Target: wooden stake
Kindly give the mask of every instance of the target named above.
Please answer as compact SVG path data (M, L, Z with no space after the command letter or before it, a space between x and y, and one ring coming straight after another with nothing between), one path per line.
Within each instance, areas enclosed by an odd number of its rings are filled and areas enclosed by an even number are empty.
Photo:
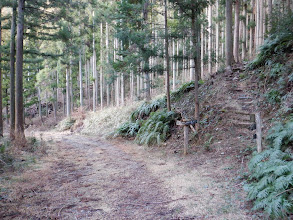
M184 126L184 155L187 155L188 142L189 138L188 136L189 128L188 126Z
M261 127L262 125L260 113L256 113L255 115L256 127L257 143L257 149L258 153L262 152L262 134Z

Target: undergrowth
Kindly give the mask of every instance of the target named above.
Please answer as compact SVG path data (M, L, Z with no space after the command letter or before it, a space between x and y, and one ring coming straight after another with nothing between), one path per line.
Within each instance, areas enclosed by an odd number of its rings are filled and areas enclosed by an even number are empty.
M140 106L132 113L130 118L132 122L136 122L135 121L140 119L144 119L149 116L151 112L154 112L161 108L166 108L166 98L164 97L162 98L161 98L154 100L150 102L146 102L144 103Z
M139 106L136 110L132 112L129 120L117 128L114 137L120 136L129 138L132 137L136 137L136 141L140 144L144 144L148 145L157 144L159 145L167 139L170 134L170 125L180 116L174 112L167 112L166 107L166 95L150 102L146 102ZM174 102L181 98L183 94L187 93L194 88L194 82L189 82L184 84L175 91L170 93L171 100ZM201 80L200 84L204 83Z
M117 130L115 134L115 136L128 137L135 137L140 128L142 121L143 120L138 120L135 122L126 122L121 125Z
M277 33L273 34L267 39L265 41L262 46L260 46L258 55L257 56L249 65L250 70L251 69L255 69L259 67L263 66L272 62L272 59L274 59L278 58L278 56L283 54L287 52L292 52L293 42L293 32L284 32L282 33Z
M138 144L145 145L159 145L163 142L167 140L167 139L170 135L170 126L175 123L175 121L179 116L179 114L172 111L162 110L150 114L152 115L143 123L137 134L136 139L135 139Z
M254 205L253 210L264 210L271 219L285 219L290 217L288 216L293 214L293 156L292 152L293 142L293 122L292 120L284 124L280 123L272 128L267 138L268 144L268 149L258 154L254 155L249 164L250 175L249 177L248 184L245 185L245 189L248 193L248 199L253 201Z
M60 122L59 123L56 127L57 130L60 131L65 131L70 129L74 124L76 120L77 119L70 118L72 117L68 117L66 118Z

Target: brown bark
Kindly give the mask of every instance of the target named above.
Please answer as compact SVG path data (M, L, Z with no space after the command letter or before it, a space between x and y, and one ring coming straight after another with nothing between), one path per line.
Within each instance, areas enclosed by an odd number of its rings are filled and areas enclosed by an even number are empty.
M270 31L272 27L272 18L271 20L272 16L272 0L268 0L268 31Z
M100 71L100 103L101 109L103 109L103 105L104 105L103 101L104 97L103 88L103 83L104 79L103 74L103 65L102 67L103 61L103 24L101 21L100 28L100 49L101 47L100 52L100 64L101 62Z
M219 67L219 40L220 36L219 29L219 0L217 0L216 3L216 20L217 18L216 25L216 40L215 45L216 43L215 47L216 53L216 71L218 71Z
M2 55L0 51L0 112L1 110L0 115L0 136L3 137L3 121L2 108L3 110L2 101L2 74L1 59ZM1 22L2 14L2 7L0 4L0 46L1 48L2 38L2 26Z
M246 24L247 18L246 20L247 16L247 5L245 2L243 6L244 8L243 15L245 19L244 18L242 25L243 23L242 29L243 27L242 44L242 59L243 61L246 57L246 51L247 43L246 45L247 39L247 22Z
M144 68L145 86L145 92L146 90L145 97L148 102L151 98L150 91L150 85L149 66L149 57L147 56L145 56L144 61ZM145 0L145 2L143 12L144 21L145 25L148 23L148 12L149 0ZM143 49L145 49L144 47Z
M168 34L168 30L167 9L167 0L165 0L165 46L166 70L166 74L165 78L166 82L166 89L167 103L167 107L168 111L171 111L170 94L170 78L169 80L170 68L169 51L168 52L169 46Z
M240 15L240 4L239 0L236 0L235 5L235 19L234 36L234 49L233 47L234 55L234 59L237 64L239 61L239 31L240 27L239 29L240 21L239 17Z
M195 104L195 108L194 117L197 121L196 126L197 131L199 128L199 122L200 118L199 111L199 90L198 86L199 76L199 62L200 64L198 57L200 53L197 52L200 50L200 25L198 19L198 13L195 8L192 10L191 19L191 27L192 41L195 48L196 53L193 53L194 67L194 81L195 87L194 91L195 99L194 98Z
M212 75L212 43L213 45L212 40L212 8L211 4L208 8L208 26L209 24L208 33L208 55L209 59L208 64L208 77Z
M227 68L231 67L232 63L234 62L233 59L233 50L232 33L232 0L226 0L226 49L225 54L226 52L226 66Z
M24 111L23 102L23 45L24 23L24 16L25 4L25 0L18 0L18 15L17 36L16 57L16 85L15 106L15 111L16 115L15 122L15 140L17 144L21 146L25 146L26 143L24 131L24 119L23 115Z

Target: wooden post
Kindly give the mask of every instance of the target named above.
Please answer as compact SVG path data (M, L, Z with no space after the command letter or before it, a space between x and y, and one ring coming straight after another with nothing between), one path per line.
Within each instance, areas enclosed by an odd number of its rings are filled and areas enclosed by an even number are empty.
M256 113L255 116L256 127L257 143L257 150L259 154L262 150L262 136L261 125L262 127L261 117L260 113Z
M188 134L189 130L189 126L186 126L185 124L184 129L184 155L187 155L188 142L189 140Z

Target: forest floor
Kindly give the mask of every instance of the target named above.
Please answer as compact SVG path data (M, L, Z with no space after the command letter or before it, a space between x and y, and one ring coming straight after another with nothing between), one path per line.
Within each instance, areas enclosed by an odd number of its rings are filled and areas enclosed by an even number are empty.
M243 118L234 112L238 111L255 112L261 100L258 92L259 88L254 75L243 77L241 67L233 72L215 76L201 87L202 118L204 122L201 133L197 136L191 135L189 153L185 158L182 154L183 137L181 128L172 127L172 135L168 141L161 146L147 147L135 145L131 140L118 139L106 140L102 138L102 131L111 119L103 116L102 122L93 120L96 127L90 127L93 132L90 136L81 135L82 128L72 131L60 132L56 130L42 131L37 127L32 127L31 132L26 136L33 136L46 142L46 153L26 170L0 173L0 219L232 219L262 219L260 213L251 212L251 204L246 201L243 185L247 176L247 164L255 147L254 133L247 124L241 125ZM192 91L176 102L174 108L181 111L188 115L192 115L194 110L192 106L194 95ZM267 122L270 118L267 114L264 119L265 131L269 127ZM121 110L116 110L121 116Z
M212 172L218 168L213 163L198 161L194 155L184 158L178 154L166 154L166 151L136 146L127 141L117 140L109 142L98 138L82 136L68 132L51 132L42 132L42 137L47 143L47 154L29 169L17 175L13 174L1 178L0 219L7 219L252 219L252 215L249 211L241 188L241 184L237 184L222 173ZM40 133L35 133L35 137L39 137Z

